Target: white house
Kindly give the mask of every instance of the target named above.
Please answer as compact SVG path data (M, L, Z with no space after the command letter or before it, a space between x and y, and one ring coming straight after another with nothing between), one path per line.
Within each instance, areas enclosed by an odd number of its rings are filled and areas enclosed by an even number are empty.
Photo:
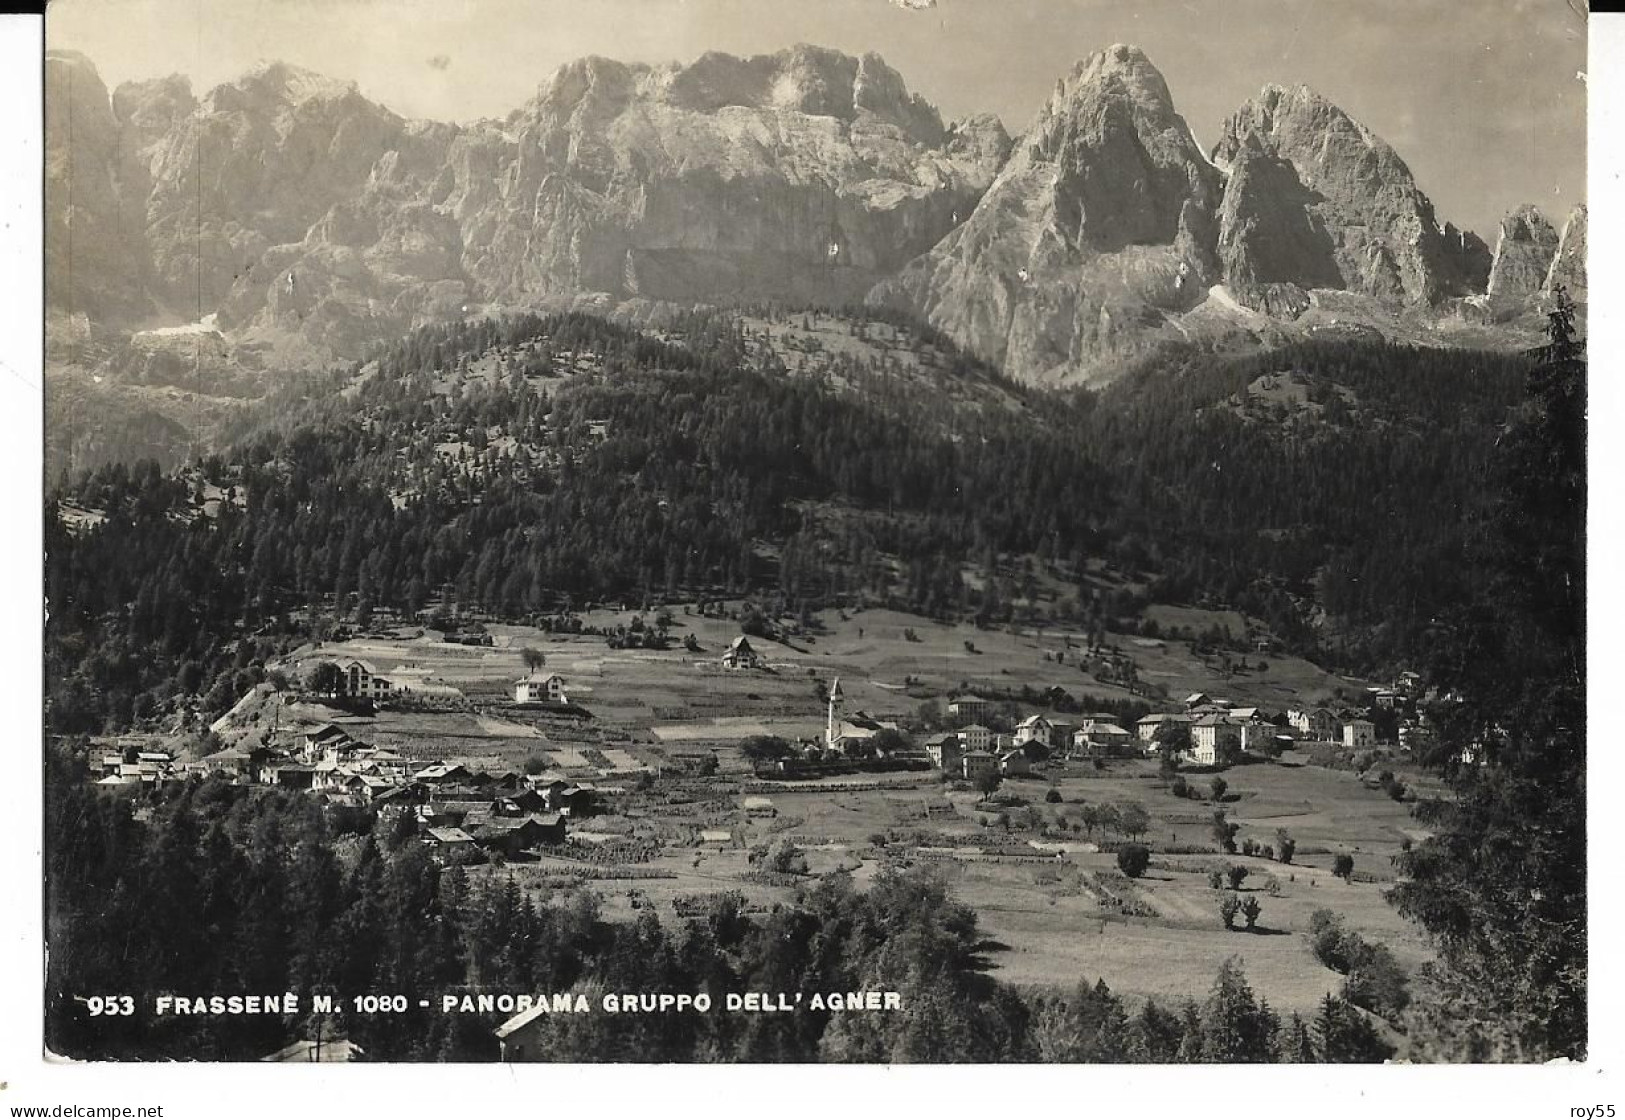
M722 667L726 670L760 669L766 666L763 658L753 649L746 636L742 635L733 640L721 660Z
M342 677L341 694L348 697L376 700L388 698L395 690L390 679L379 674L370 662L352 658L339 665Z
M960 759L962 755L961 737L953 733L943 733L927 739L924 744L924 748L933 765L946 773L960 770Z
M948 705L949 714L957 720L967 720L976 722L988 717L992 702L973 693L953 698Z
M1240 744L1240 728L1224 716L1210 714L1192 724L1190 756L1196 765L1215 766L1229 764Z
M999 757L986 750L972 750L967 752L960 758L965 779L973 781L985 774L999 772L1000 762Z
M544 675L538 671L534 671L516 682L514 693L515 702L519 704L530 704L545 703L568 704L564 678L555 673Z
M990 728L980 724L973 724L960 729L957 733L966 752L988 752L992 746L994 734Z
M1356 718L1345 722L1343 726L1343 742L1345 747L1352 749L1369 749L1376 744L1374 725L1368 720Z
M1014 737L1014 744L1019 747L1035 741L1047 749L1051 747L1053 742L1053 726L1047 718L1040 714L1025 717L1017 726Z
M1334 713L1323 707L1301 710L1288 710L1288 721L1302 736L1314 741L1332 741L1337 737L1338 722Z
M1072 749L1084 758L1099 755L1109 756L1124 753L1133 737L1127 730L1117 724L1098 720L1087 720L1082 723L1072 735Z

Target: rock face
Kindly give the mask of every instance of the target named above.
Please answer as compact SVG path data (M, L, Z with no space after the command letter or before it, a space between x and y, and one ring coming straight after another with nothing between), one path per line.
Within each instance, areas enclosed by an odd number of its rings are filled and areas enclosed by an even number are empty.
M1511 212L1502 222L1487 287L1489 296L1507 299L1524 299L1542 292L1558 252L1560 236L1539 209L1531 205L1523 205Z
M149 258L145 231L144 196L124 185L119 128L108 91L90 61L76 52L50 51L45 61L45 212L46 294L48 305L68 313L99 318L137 316L146 309L145 293Z
M1398 334L1435 340L1429 319L1451 314L1452 303L1484 291L1492 258L1482 239L1437 220L1431 203L1394 149L1307 87L1268 86L1227 121L1210 160L1199 151L1157 71L1136 47L1116 46L1090 57L1060 86L966 224L870 296L913 310L1014 377L1041 382L1109 376L1127 359L1166 340L1243 337L1269 344L1288 332Z
M940 240L974 206L1008 152L1009 138L991 117L949 126L878 57L801 47L747 59L711 53L686 66L646 67L589 57L561 68L533 101L504 120L463 127L403 120L346 84L275 62L195 99L183 78L125 85L110 99L86 59L52 62L53 214L51 303L128 325L195 320L213 313L230 336L270 343L290 357L353 356L375 338L485 303L513 304L562 293L709 301L775 298L832 302L854 299Z
M1289 284L1304 288L1329 288L1411 304L1431 304L1483 290L1486 257L1481 240L1438 222L1431 201L1419 190L1407 165L1389 145L1310 88L1269 86L1226 121L1213 160L1231 172L1219 250L1237 298L1253 296L1258 285Z
M1542 287L1543 293L1549 295L1559 286L1565 287L1571 299L1583 303L1587 297L1586 246L1587 232L1587 209L1583 204L1574 209L1565 225Z
M1139 49L1118 45L1091 56L1059 84L972 215L933 249L877 288L871 298L914 309L972 351L1023 378L1050 381L1076 369L1135 354L1169 326L1170 317L1199 304L1217 273L1213 224L1221 193L1220 175L1204 156L1174 106L1162 76Z

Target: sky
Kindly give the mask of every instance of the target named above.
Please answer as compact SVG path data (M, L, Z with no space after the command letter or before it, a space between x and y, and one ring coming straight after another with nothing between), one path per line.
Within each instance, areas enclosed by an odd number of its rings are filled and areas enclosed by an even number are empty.
M644 62L689 61L708 49L755 55L806 41L855 53L876 50L949 119L975 112L996 112L1014 134L1023 131L1060 76L1091 51L1122 41L1142 47L1166 77L1176 104L1204 146L1211 147L1224 120L1267 82L1311 85L1395 146L1444 218L1493 240L1499 218L1521 202L1535 202L1559 225L1585 189L1586 21L1583 0L984 0L939 0L932 10L910 10L888 0L52 0L47 10L47 48L80 50L94 61L110 89L122 81L184 73L200 93L267 59L279 59L358 84L363 93L405 116L457 121L503 116L526 101L559 65L587 54Z

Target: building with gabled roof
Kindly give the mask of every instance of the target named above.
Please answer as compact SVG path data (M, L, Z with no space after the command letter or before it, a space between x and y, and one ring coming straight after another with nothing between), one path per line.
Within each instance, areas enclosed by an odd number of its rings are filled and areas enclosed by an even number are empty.
M556 673L543 674L538 669L517 680L514 689L514 699L516 704L539 704L543 703L568 704L564 678Z
M727 671L765 668L765 661L751 645L747 636L741 635L731 641L721 660L721 665Z

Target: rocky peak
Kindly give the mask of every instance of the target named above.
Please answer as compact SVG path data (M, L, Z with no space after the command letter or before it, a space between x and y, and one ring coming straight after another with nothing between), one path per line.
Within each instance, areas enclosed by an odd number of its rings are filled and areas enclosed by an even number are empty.
M357 84L330 78L294 65L278 61L266 62L261 61L235 81L218 85L204 97L206 110L217 112L242 111L274 111L296 107L311 101L335 101L359 95Z
M1090 55L1062 80L1022 141L1029 164L1053 166L1056 221L1059 231L1072 242L1111 252L1130 244L1171 242L1178 232L1187 201L1210 214L1218 200L1219 177L1195 143L1188 125L1175 109L1164 78L1139 48L1118 44Z
M1171 318L1199 304L1215 273L1213 221L1221 190L1220 175L1199 149L1156 68L1137 47L1117 45L1090 55L1061 80L968 220L894 280L878 286L870 298L911 308L974 352L1026 380L1051 381L1086 376L1155 344Z
M1524 204L1514 209L1502 220L1487 287L1488 295L1514 300L1523 299L1541 292L1558 250L1559 234L1542 212L1534 205Z
M1335 288L1402 303L1431 304L1449 296L1468 295L1482 284L1482 259L1458 232L1452 241L1402 158L1383 140L1322 95L1305 85L1267 85L1226 121L1212 159L1231 173L1230 192L1250 191L1250 197L1227 200L1227 212L1250 212L1259 218L1250 225L1232 222L1221 239L1220 253L1228 261L1273 258L1286 270L1279 281ZM1287 256L1246 243L1254 237L1274 238L1280 229L1293 231ZM1275 161L1274 172L1263 176L1245 170L1264 158ZM1304 276L1291 274L1300 265Z
M1544 293L1549 294L1558 286L1563 286L1574 300L1584 302L1587 297L1587 275L1586 266L1588 214L1586 205L1581 204L1573 210L1565 224L1543 286Z

